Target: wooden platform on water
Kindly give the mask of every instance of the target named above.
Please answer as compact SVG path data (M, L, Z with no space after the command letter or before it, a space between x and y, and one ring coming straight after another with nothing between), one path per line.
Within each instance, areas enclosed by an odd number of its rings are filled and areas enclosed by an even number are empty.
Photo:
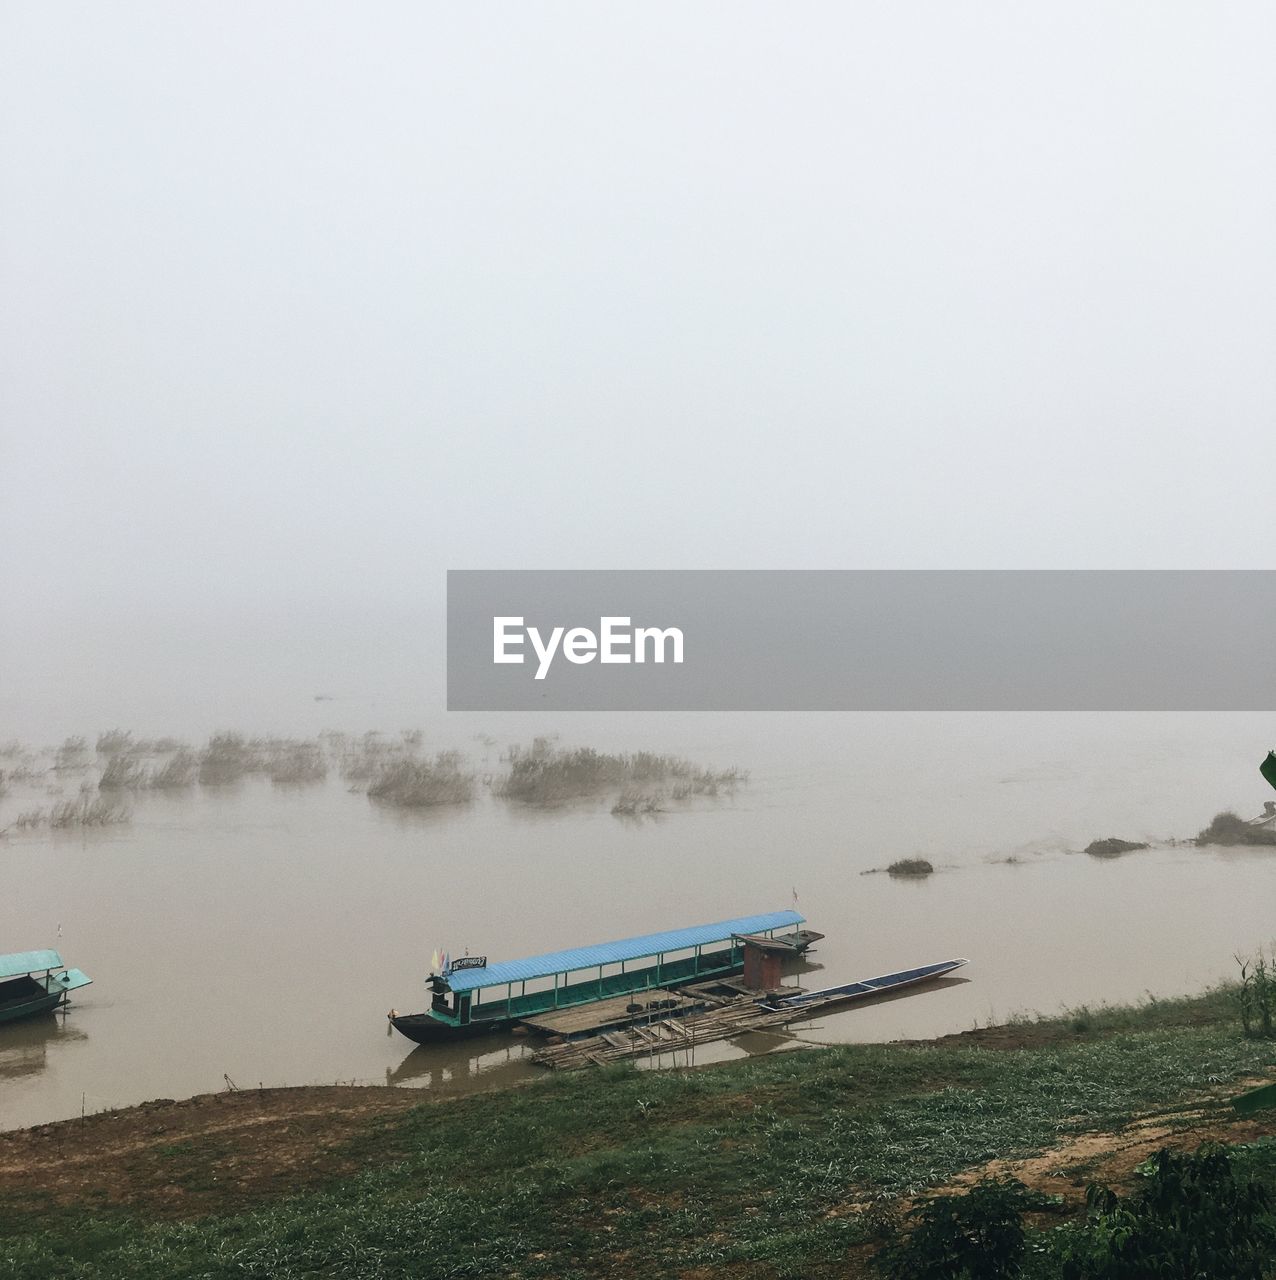
M608 1063L682 1049L809 1019L820 1012L855 1001L890 996L918 985L943 979L968 962L960 958L806 993L790 987L764 993L750 992L732 980L711 981L679 989L690 1001L701 1000L704 1006L677 1016L649 1018L643 1025L629 1025L546 1047L531 1055L534 1062L555 1069L568 1069Z
M740 997L679 1017L671 1016L607 1031L600 1034L545 1047L532 1055L533 1062L555 1069L569 1069L610 1063L675 1050L684 1049L794 1020L792 1011L768 1011L761 1008L754 997Z
M521 1019L522 1024L538 1032L570 1038L586 1035L599 1035L605 1030L637 1022L685 1015L693 1010L705 1008L705 999L682 991L653 988L608 999L550 1011Z

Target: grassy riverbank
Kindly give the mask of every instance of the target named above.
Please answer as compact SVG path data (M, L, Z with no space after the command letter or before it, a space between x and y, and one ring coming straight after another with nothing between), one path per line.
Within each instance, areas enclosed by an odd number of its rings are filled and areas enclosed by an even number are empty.
M522 1088L440 1103L404 1090L281 1090L159 1104L0 1137L0 1276L256 1277L331 1276L842 1276L864 1274L883 1206L907 1204L920 1193L1004 1168L1065 1200L1058 1212L1065 1218L1092 1177L1120 1182L1149 1151L1167 1143L1191 1148L1210 1137L1248 1144L1245 1160L1276 1175L1276 1113L1240 1122L1224 1102L1245 1081L1276 1076L1276 1044L1243 1038L1229 992L1013 1024L926 1044L845 1047L779 1054L690 1072L639 1072L630 1068L549 1077Z

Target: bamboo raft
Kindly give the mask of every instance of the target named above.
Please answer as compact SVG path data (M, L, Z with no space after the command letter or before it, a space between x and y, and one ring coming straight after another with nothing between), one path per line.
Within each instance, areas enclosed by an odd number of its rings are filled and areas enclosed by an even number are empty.
M599 1066L679 1050L691 1050L696 1046L807 1019L831 1007L888 993L941 978L967 962L962 958L812 992L786 988L758 995L731 983L706 984L682 989L689 1000L689 1011L672 1016L648 1018L622 1028L616 1028L546 1046L531 1055L535 1063L557 1070Z
M756 996L740 995L720 1002L714 1007L677 1017L666 1017L544 1047L532 1055L533 1062L558 1071L597 1066L678 1050L682 1050L810 1016L811 1009L769 1009L759 1003Z

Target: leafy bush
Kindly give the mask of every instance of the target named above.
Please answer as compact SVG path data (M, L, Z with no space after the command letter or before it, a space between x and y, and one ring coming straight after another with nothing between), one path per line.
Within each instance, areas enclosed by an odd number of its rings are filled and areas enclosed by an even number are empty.
M1147 1280L1150 1276L1194 1280L1205 1277L1233 1280L1263 1280L1276 1247L1276 1234L1269 1214L1271 1198L1261 1183L1236 1177L1228 1149L1208 1144L1193 1154L1177 1154L1163 1148L1137 1170L1145 1176L1142 1185L1124 1199L1100 1183L1092 1185L1087 1192L1087 1216L1084 1226L1057 1232L1055 1256L1063 1280Z
M1012 1280L1020 1275L1026 1247L1022 1211L1041 1202L1021 1182L1012 1178L997 1179L985 1178L964 1194L934 1197L911 1209L905 1219L913 1224L910 1232L888 1244L875 1258L876 1267L891 1280Z

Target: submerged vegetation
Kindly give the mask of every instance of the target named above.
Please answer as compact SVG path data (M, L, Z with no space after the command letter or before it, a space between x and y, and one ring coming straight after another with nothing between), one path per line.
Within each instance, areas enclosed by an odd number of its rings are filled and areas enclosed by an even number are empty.
M1113 837L1092 841L1083 852L1097 858L1115 858L1130 852L1145 850L1149 847L1146 843L1133 842Z
M626 787L621 792L610 810L613 816L627 817L651 815L663 812L662 803L663 797L661 793L645 791L635 787Z
M42 753L14 741L0 745L0 759L16 763L0 771L0 798L15 785L47 782L50 769L65 776L45 789L55 795L68 774L97 772L96 790L105 795L236 785L251 776L268 777L275 785L294 786L322 782L334 768L349 787L385 804L411 809L470 804L479 792L479 774L464 754L454 750L424 752L425 735L419 730L405 730L397 735L326 732L315 739L253 737L231 730L215 732L200 749L171 738L143 739L116 727L99 734L91 751L85 737L71 737ZM542 736L527 747L511 746L503 760L508 769L481 779L498 799L531 806L556 807L576 800L614 795L612 811L617 816L651 815L668 811L670 803L729 794L749 776L739 769L712 770L672 755L645 752L610 754L589 748L561 749ZM26 810L8 826L19 830L51 825L102 825L127 819L128 809L104 799L97 804L80 799L57 804L52 811ZM475 739L490 750L495 740L480 734Z
M432 759L406 759L387 765L366 788L369 797L407 808L418 808L469 803L473 798L476 781L474 773L464 768L459 752L440 752Z
M199 762L194 753L187 749L182 748L175 751L165 764L158 768L149 778L149 786L158 789L173 789L187 787L193 785L198 775Z
M131 815L127 808L102 796L94 796L90 787L86 786L75 799L59 802L52 806L47 817L48 827L58 829L108 826L128 822Z
M897 860L888 865L885 872L894 877L924 877L933 874L935 869L932 863L925 859L916 857Z
M1276 846L1276 830L1257 826L1243 819L1234 812L1225 811L1216 814L1209 825L1198 834L1197 843L1201 845L1267 845Z
M634 788L645 788L644 794L653 796L657 804L664 794L649 790L654 786L669 784L672 798L680 801L694 795L715 796L732 791L747 779L747 773L736 768L716 771L697 766L679 757L646 752L611 754L589 748L557 749L545 738L536 738L530 748L510 747L508 775L494 787L498 796L529 805L553 808L578 799L603 795L611 791L636 795Z

